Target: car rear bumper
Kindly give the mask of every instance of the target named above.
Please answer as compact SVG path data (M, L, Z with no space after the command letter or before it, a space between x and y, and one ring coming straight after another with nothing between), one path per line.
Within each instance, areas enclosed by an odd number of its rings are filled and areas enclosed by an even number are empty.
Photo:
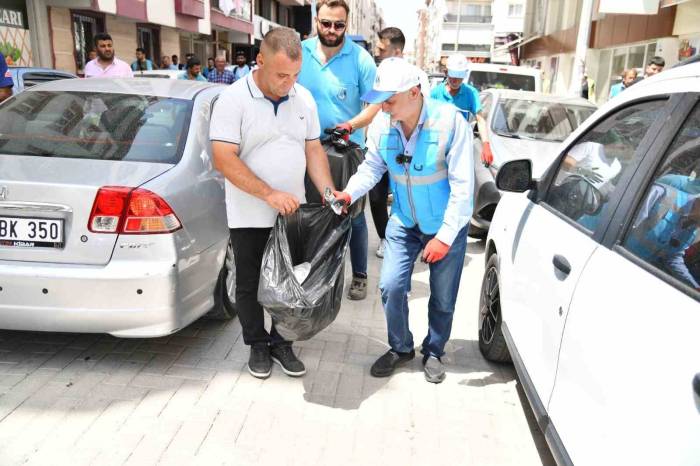
M192 321L193 317L178 311L178 271L173 261L113 261L104 266L89 266L58 264L46 264L12 261L0 261L0 328L18 330L98 333L108 333L118 337L152 337L170 334Z

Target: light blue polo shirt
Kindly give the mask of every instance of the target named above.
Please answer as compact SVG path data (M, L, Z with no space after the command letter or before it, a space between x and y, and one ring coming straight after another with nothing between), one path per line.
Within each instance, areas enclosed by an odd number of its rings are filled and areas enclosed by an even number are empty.
M462 83L457 94L453 96L449 93L447 80L433 89L431 93L431 98L447 102L453 104L460 110L467 110L473 113L475 117L481 109L481 105L478 92L474 87L464 83Z
M312 37L302 42L303 59L301 72L298 79L299 83L311 92L317 105L321 126L321 133L326 128L331 128L340 123L346 122L360 113L363 107L361 96L372 89L376 72L376 66L374 60L367 51L346 37L342 49L328 63L322 65L320 55L317 49L318 37ZM352 141L365 148L365 134L364 129L356 129L350 137Z

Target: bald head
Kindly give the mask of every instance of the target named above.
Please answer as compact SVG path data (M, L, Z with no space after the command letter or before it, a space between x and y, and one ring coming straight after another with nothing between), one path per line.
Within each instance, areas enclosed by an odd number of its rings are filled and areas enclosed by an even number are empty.
M290 29L282 27L278 27L269 31L264 37L260 50L260 53L268 57L281 52L290 59L295 61L301 59L301 43L296 32Z

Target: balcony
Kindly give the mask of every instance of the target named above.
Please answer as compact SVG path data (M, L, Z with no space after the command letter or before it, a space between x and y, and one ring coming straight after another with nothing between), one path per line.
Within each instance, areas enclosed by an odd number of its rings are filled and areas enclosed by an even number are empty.
M252 4L251 0L242 0L238 2L234 2L235 8L229 12L228 11L228 16L250 22L251 20L251 14ZM210 4L211 8L221 11L221 0L210 0ZM227 11L223 13L226 15Z
M490 24L492 20L492 16L480 15L476 16L472 15L464 15L446 14L443 22L451 23L470 24Z

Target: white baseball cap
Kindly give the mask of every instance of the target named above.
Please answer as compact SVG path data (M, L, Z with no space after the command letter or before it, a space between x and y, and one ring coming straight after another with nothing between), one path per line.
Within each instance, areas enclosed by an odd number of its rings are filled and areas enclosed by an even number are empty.
M455 78L465 78L468 67L468 62L466 58L462 55L451 55L447 61L447 73L448 77Z
M373 89L362 96L362 100L371 104L378 104L383 102L398 93L403 92L420 85L420 76L419 69L402 58L396 57L392 57L383 60L377 70Z

